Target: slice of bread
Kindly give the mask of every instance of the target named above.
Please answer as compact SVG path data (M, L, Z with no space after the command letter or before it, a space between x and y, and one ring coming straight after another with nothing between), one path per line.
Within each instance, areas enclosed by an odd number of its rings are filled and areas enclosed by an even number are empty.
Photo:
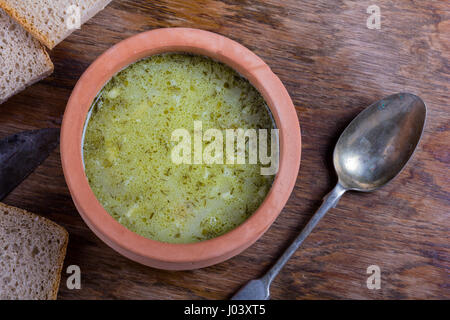
M50 49L51 49L77 29L73 26L77 20L73 18L79 13L79 18L80 24L83 24L104 8L111 0L0 0L0 5L9 15L15 19L29 32L38 39ZM78 9L71 7L75 5Z
M26 88L28 86L44 78L53 72L53 65L44 47L1 9L0 10L0 104L7 100L11 96Z
M68 242L68 233L64 228L47 219L20 209L0 203L0 299L49 300L56 299L59 286L61 272Z

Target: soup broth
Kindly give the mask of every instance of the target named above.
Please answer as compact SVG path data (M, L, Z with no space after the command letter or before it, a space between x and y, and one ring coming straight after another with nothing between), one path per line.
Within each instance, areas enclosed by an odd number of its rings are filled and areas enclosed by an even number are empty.
M172 150L177 143L171 140L173 131L182 127L194 135L194 121L201 121L203 129L215 128L220 130L241 128L248 129L273 129L273 122L263 97L249 82L226 65L202 56L183 54L163 54L150 57L130 65L111 79L97 96L86 124L83 151L86 176L94 193L107 212L120 223L135 233L154 240L175 243L187 243L205 240L224 234L242 223L260 206L272 185L274 177L261 175L261 164L175 164L171 157ZM209 143L203 141L203 148Z

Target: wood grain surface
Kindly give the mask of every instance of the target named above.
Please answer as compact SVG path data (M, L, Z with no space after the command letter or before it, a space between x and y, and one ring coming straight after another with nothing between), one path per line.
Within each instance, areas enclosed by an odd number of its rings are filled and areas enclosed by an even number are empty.
M331 156L336 139L352 118L372 102L392 93L406 91L419 95L428 106L428 116L424 135L417 151L405 170L392 183L373 193L348 193L325 217L272 284L272 299L405 299L428 298L450 299L450 104L450 7L448 1L433 0L411 1L404 0L342 1L331 0L199 1L148 1L114 0L109 6L54 49L50 54L55 66L54 74L0 105L0 137L28 129L60 126L66 103L78 78L94 59L117 42L139 32L162 27L192 27L213 31L234 39L259 55L282 80L294 101L302 130L303 147L301 167L295 188L286 206L274 224L260 240L241 254L221 264L196 271L182 272L161 271L137 264L116 253L95 236L81 219L71 200L62 172L59 152L55 151L35 172L5 199L6 203L46 216L67 228L71 236L64 267L74 264L80 266L82 274L82 289L70 291L66 286L67 274L63 271L59 299L227 299L248 280L261 275L304 226L321 203L321 199L336 183ZM374 3L381 8L381 30L368 29L366 8ZM381 269L381 290L368 290L366 268L377 264Z

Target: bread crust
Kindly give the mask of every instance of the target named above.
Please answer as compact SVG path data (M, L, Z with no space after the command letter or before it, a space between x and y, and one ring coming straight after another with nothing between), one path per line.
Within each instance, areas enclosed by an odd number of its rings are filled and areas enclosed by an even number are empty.
M66 38L72 33L77 29L67 30L56 42L50 38L30 22L27 21L26 17L21 15L16 9L12 7L4 0L0 0L0 7L10 15L14 19L23 26L23 28L31 34L42 43L51 50L60 42ZM88 11L85 14L82 18L81 24L83 24L92 17L100 11L104 9L112 0L105 0L101 1L98 1L97 5L95 5Z
M33 78L31 78L28 82L24 84L11 89L3 98L0 98L0 104L1 104L8 100L12 96L27 88L28 87L52 74L54 70L54 66L48 53L45 47L38 40L33 38L32 40L36 45L36 49L38 53L39 59L44 59L43 66L46 70L44 73L40 74L36 73ZM11 19L18 27L22 27L15 19ZM0 0L1 3L4 0Z
M20 92L24 90L28 87L44 79L53 73L54 69L54 66L46 50L42 47L41 49L45 55L46 60L46 64L49 69L48 71L33 79L28 82L24 85L17 88L13 91L10 92L6 98L2 99L0 99L0 104L4 103L5 102L11 97Z
M46 63L50 70L33 79L24 85L17 88L13 91L10 92L6 98L2 99L0 99L0 104L4 103L5 102L11 97L26 89L28 87L44 79L53 73L54 69L54 66L48 54L45 50L43 47L42 49L45 53L47 63Z
M18 11L17 11L12 7L7 4L5 0L0 0L0 7L6 12L24 28L24 29L30 33L37 39L42 43L46 45L49 49L53 49L55 45L55 43L50 39L39 31L36 27L27 21L25 17L21 16Z
M45 224L54 227L62 232L64 236L63 241L61 246L59 258L57 264L57 272L55 280L52 286L52 290L51 295L49 300L56 300L57 298L63 265L68 245L69 235L66 229L54 222L46 218L41 216L16 207L10 206L0 202L0 208L4 208L11 211L26 215L36 220L36 218Z

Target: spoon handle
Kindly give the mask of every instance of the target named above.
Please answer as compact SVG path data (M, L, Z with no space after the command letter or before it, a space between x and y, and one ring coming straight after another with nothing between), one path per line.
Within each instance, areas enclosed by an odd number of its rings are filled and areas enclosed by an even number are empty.
M262 278L256 280L252 280L232 297L233 300L250 300L269 299L270 294L269 293L270 284L286 263L307 237L320 220L327 212L330 209L335 207L341 197L347 190L339 182L331 192L326 195L322 204L302 231L271 268Z

